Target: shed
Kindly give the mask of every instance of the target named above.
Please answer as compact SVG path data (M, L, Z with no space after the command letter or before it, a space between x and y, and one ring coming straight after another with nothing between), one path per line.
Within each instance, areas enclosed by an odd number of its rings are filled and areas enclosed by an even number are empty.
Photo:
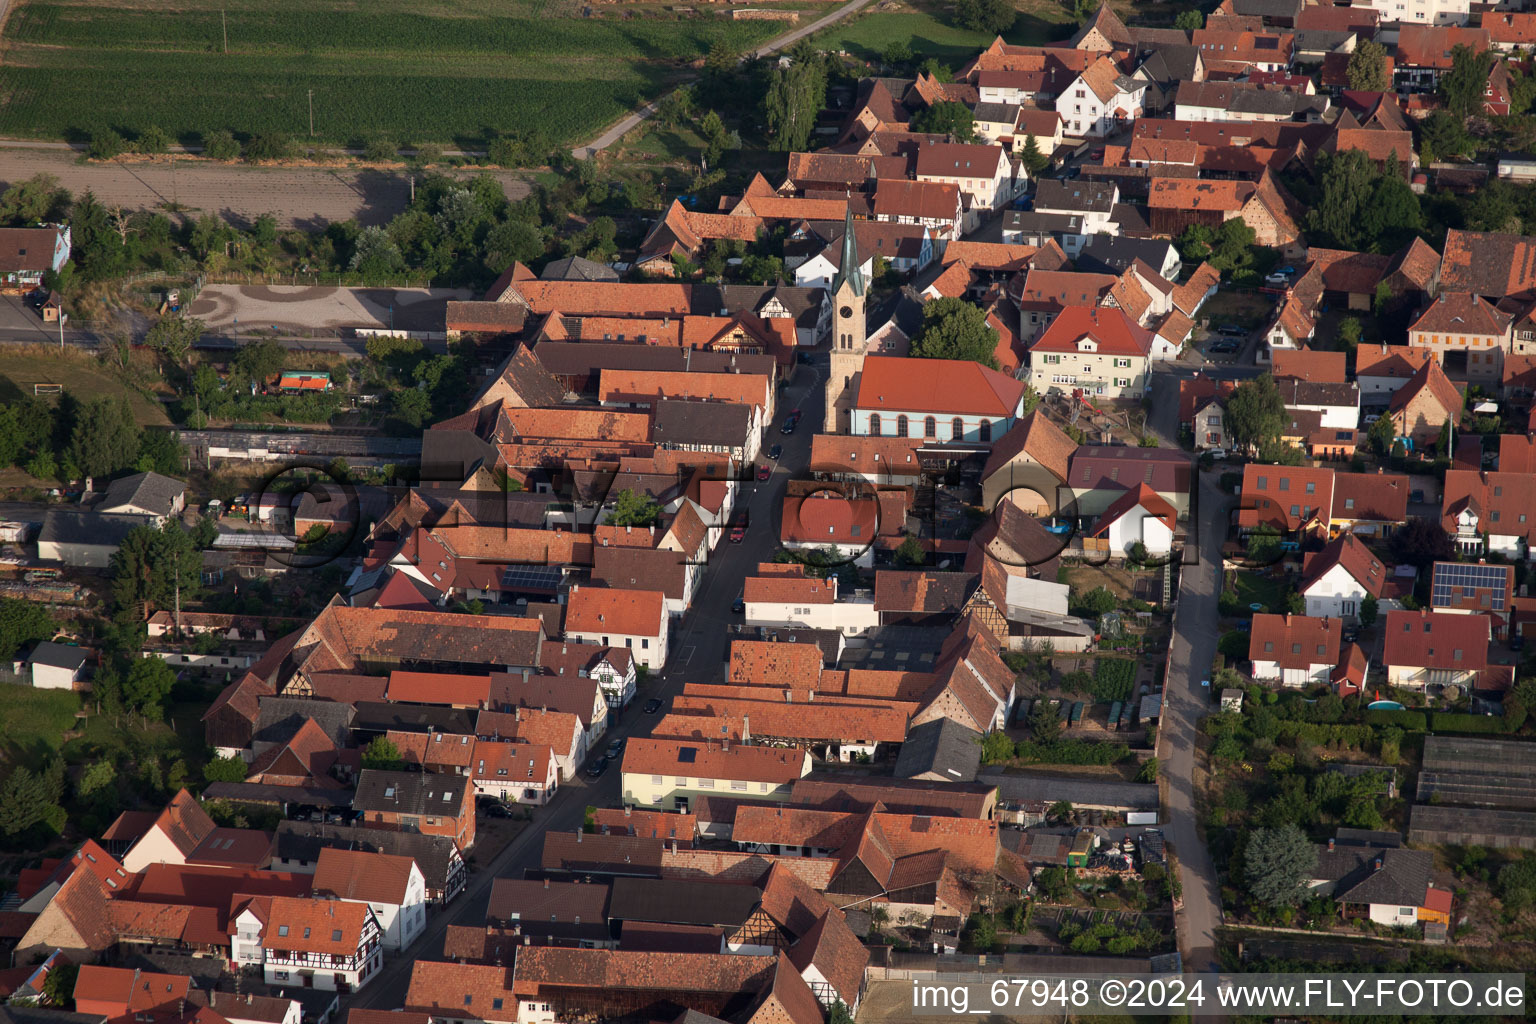
M895 777L947 782L974 782L981 763L981 734L949 718L938 718L910 729L897 757L894 771Z
M1222 712L1241 712L1244 695L1243 691L1237 688L1223 688L1220 695L1221 707Z
M43 641L36 646L27 660L30 671L32 684L35 688L58 689L73 689L81 679L87 659L86 652L79 647Z
M38 538L38 558L43 561L60 562L70 567L103 569L108 567L111 559L129 532L136 527L153 525L154 520L146 515L107 514L75 509L50 509L46 514Z

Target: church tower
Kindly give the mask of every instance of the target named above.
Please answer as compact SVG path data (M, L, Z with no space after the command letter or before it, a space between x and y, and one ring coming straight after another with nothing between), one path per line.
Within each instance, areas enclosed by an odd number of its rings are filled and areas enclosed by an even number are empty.
M866 335L865 297L866 285L859 267L851 208L846 214L839 268L830 285L832 300L832 341L830 375L826 385L824 434L844 434L852 432L851 413L865 353Z

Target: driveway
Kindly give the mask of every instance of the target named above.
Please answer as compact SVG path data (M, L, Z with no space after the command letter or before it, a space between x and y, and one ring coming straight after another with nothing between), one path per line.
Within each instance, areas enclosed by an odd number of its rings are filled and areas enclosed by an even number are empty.
M1186 550L1181 576L1159 742L1163 750L1164 832L1178 855L1184 902L1174 919L1186 972L1218 971L1215 932L1222 922L1219 887L1208 849L1199 834L1194 787L1194 774L1199 722L1211 710L1209 690L1201 686L1216 651L1217 633L1211 626L1217 619L1221 565L1220 552L1229 502L1220 492L1214 473L1199 473L1195 534Z

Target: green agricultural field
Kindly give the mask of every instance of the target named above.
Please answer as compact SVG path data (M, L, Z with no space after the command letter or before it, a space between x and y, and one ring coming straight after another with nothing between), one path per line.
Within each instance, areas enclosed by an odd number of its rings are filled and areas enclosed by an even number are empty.
M74 355L60 356L52 354L39 347L30 350L10 348L0 360L0 404L34 394L36 384L63 384L66 393L82 403L100 397L126 395L135 418L141 426L160 426L170 422L162 404L127 386L98 363ZM54 397L44 397L43 401L55 403L59 400Z
M783 30L782 24L763 21L728 22L712 14L681 20L647 11L625 20L614 7L596 7L592 19L544 0L438 0L428 5L392 0L213 0L18 0L0 38L0 126L6 133L58 138L109 125L130 136L151 123L182 139L219 128L245 135L271 130L307 138L311 89L317 140L349 144L372 137L480 148L497 131L540 126L553 142L578 142L654 95L719 40L745 51ZM224 12L227 16L228 54L224 52Z
M891 43L905 43L919 60L932 56L956 69L994 41L995 36L965 28L956 23L953 12L937 5L923 4L900 10L873 11L832 26L815 36L816 44L828 49L840 49L864 59L877 59ZM1076 27L1067 10L1058 4L1030 2L1022 4L1017 20L1005 37L1006 42L1019 45L1041 45L1069 37Z

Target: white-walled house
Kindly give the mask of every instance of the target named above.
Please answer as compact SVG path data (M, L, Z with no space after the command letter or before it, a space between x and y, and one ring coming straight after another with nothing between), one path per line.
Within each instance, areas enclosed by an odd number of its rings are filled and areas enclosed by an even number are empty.
M1003 207L1013 198L1015 188L1013 166L1007 151L1000 146L963 143L937 143L919 148L916 164L916 181L954 184L962 194L970 196L972 209L988 210Z
M123 867L130 872L141 872L153 864L183 865L196 849L214 830L216 825L199 803L183 788L175 795L150 828L134 842L122 859Z
M1399 599L1404 588L1403 581L1398 580L1392 570L1373 555L1365 543L1349 532L1330 542L1324 549L1305 555L1303 577L1298 588L1304 599L1306 615L1310 617L1338 619L1357 617L1367 595L1377 600L1379 617L1400 606Z
M37 644L28 658L17 666L18 674L23 668L30 671L31 683L34 688L72 690L83 678L87 657L83 648L46 641Z
M423 874L411 858L370 852L325 848L319 854L313 885L314 895L366 905L372 912L382 932L383 945L386 950L399 951L409 947L421 933L425 925L425 882Z
M1332 669L1338 664L1342 625L1338 619L1316 618L1287 614L1254 614L1252 621L1249 654L1254 680L1296 687L1328 683Z
M1096 551L1114 558L1127 557L1139 542L1148 556L1158 558L1170 555L1177 522L1177 510L1142 482L1128 490L1103 512L1083 540L1085 551Z
M568 598L564 631L567 639L626 649L638 664L652 671L659 671L665 665L669 635L669 617L666 607L666 595L660 591L618 589L589 586L572 587Z
M752 626L777 626L836 630L847 635L861 634L879 625L879 617L872 597L839 598L836 577L818 578L805 576L801 564L771 564L772 571L746 577L742 594L746 624ZM796 572L779 572L784 569L800 570Z
M1112 60L1105 56L1086 68L1056 99L1056 109L1065 120L1067 135L1100 137L1110 135L1141 115L1147 83L1123 74Z
M883 356L866 356L852 412L851 435L930 438L940 441L962 441L988 443L1003 436L1021 414L1025 387L1021 382L971 361Z
M254 966L260 962L267 985L310 988L344 993L357 991L379 972L383 964L382 932L371 909L365 903L293 897L271 897L263 917L249 905L230 922L235 930L232 940L236 962Z

